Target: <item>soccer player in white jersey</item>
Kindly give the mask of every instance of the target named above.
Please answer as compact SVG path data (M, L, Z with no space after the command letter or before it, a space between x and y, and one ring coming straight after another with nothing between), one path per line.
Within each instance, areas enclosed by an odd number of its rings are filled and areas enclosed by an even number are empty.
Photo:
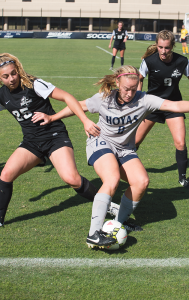
M98 189L90 183L87 179L79 175L75 162L72 144L70 140L64 123L60 120L44 126L40 126L39 122L33 123L32 119L34 112L41 111L47 114L51 115L55 114L50 102L49 97L65 102L75 113L83 123L85 130L88 135L99 135L99 127L87 118L78 102L73 96L51 84L26 73L23 68L19 60L14 56L8 53L4 53L0 55L0 82L3 86L0 89L0 109L5 108L10 112L19 123L22 129L24 137L22 142L10 157L2 170L0 180L0 226L4 226L4 220L7 209L12 196L13 182L17 177L33 168L40 163L44 156L48 157L56 169L61 179L74 188L78 194L92 201Z
M128 223L129 217L137 206L149 184L149 179L146 171L135 151L135 136L138 126L147 115L156 110L178 112L178 113L189 112L189 101L173 101L165 100L156 96L146 94L145 92L137 91L139 80L139 72L135 67L129 66L124 66L114 71L114 74L106 76L97 83L101 85L100 91L89 99L79 102L85 112L89 111L92 113L99 113L99 121L97 124L101 129L99 136L90 136L87 141L87 148L86 148L88 164L93 166L97 174L102 179L102 185L94 198L92 210L91 224L87 240L88 247L101 246L102 234L106 240L106 234L101 231L108 207L121 179L129 183L129 186L122 197L120 207L116 219L125 225L128 230L143 230L140 226ZM35 114L38 121L44 119L46 124L62 118L68 117L75 114L67 107L55 115L51 116L45 116L39 113Z
M167 30L162 30L156 37L156 44L149 46L144 56L139 70L140 74L138 90L142 90L144 78L148 75L148 89L147 94L151 94L159 97L173 101L183 100L179 88L179 83L183 74L189 79L189 62L187 58L177 53L173 52L173 48L175 44L175 38L172 32ZM144 121L140 125L136 134L136 146L138 147L155 124L156 122L164 124L166 122L172 135L176 151L176 160L178 168L179 182L184 188L189 188L189 182L186 178L186 171L188 162L187 153L187 149L185 139L186 132L184 119L185 115L182 113L177 113L156 111L147 116Z

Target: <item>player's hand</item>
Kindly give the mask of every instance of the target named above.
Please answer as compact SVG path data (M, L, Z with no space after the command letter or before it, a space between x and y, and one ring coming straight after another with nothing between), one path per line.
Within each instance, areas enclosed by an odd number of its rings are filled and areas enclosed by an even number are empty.
M95 136L99 136L100 134L100 127L92 121L88 119L87 120L84 124L84 128L87 136L90 137L90 135Z
M34 123L38 122L42 120L44 121L39 124L41 125L45 125L51 123L51 116L48 115L44 113L38 112L34 112L34 116L33 114L31 121Z
M109 43L109 49L111 49L111 45Z

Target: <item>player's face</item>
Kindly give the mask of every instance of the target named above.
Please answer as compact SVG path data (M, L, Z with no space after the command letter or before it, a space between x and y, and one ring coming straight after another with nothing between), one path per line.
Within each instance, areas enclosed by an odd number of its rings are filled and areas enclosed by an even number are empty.
M169 62L171 60L172 56L172 48L173 48L171 44L171 42L172 41L168 40L159 39L157 44L157 48L159 55L160 59L165 62Z
M118 23L118 30L122 30L123 24L122 23Z
M139 80L137 79L132 79L125 76L121 76L119 81L117 78L116 83L119 89L118 102L121 104L130 102L134 97L136 93L138 85Z
M0 69L0 79L4 85L6 85L9 89L11 91L15 89L19 86L20 80L20 78L17 72L14 64L8 64L8 65L1 68Z

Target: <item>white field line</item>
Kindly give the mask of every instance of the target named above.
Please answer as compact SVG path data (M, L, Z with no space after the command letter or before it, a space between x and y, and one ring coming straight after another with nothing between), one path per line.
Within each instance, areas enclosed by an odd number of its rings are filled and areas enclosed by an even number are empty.
M112 258L106 259L84 259L76 258L70 259L36 258L0 258L0 266L3 267L49 267L62 268L69 267L67 268L86 267L101 267L106 268L110 267L135 268L143 268L148 267L146 268L169 267L189 267L189 258L179 258L157 259L110 259Z
M98 46L95 46L98 48L111 55L112 56L114 55L110 52ZM116 56L117 59L120 59L120 57Z

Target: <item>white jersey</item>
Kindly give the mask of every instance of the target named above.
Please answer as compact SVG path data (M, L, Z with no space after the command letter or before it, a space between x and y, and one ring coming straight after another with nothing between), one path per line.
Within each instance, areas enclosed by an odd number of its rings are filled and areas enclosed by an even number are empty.
M98 93L91 97L86 100L86 104L88 109L91 113L99 113L99 120L98 125L101 129L100 136L105 140L112 144L118 149L135 149L135 137L136 131L139 125L146 116L152 112L159 109L163 103L164 99L151 95L147 95L145 92L137 91L135 96L129 103L125 103L122 105L117 102L117 90L114 90L108 98L102 99L103 94ZM93 141L93 137L87 139L87 144Z

